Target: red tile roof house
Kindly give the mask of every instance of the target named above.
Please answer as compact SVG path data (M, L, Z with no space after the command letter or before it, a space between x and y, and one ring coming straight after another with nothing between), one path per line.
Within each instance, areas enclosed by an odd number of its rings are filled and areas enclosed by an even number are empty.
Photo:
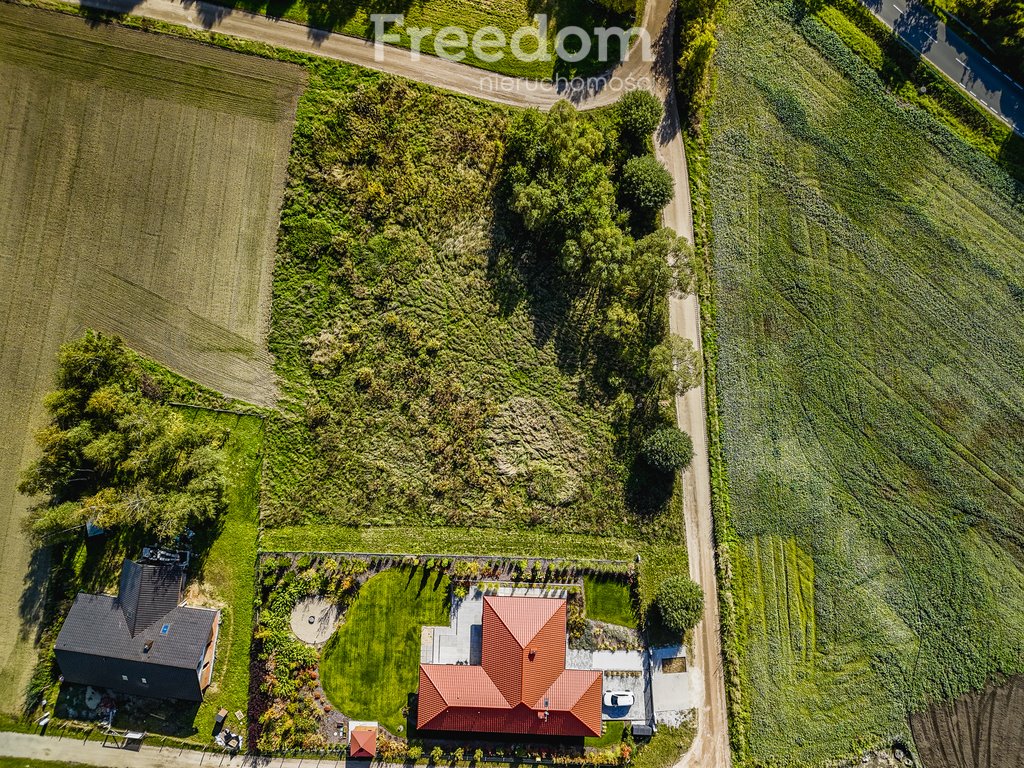
M483 604L481 665L421 664L416 728L429 731L473 732L575 737L600 736L602 732L601 702L602 674L599 670L566 670L566 603L565 599L484 596Z

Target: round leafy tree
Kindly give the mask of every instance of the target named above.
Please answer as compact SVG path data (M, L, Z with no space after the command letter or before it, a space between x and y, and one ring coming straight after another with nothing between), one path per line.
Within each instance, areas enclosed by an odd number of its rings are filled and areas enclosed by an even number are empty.
M684 576L674 576L662 583L656 595L655 602L658 613L665 628L674 633L681 635L693 628L702 616L704 605L704 595L700 586L689 578Z
M694 451L691 436L675 427L665 427L654 432L645 439L641 447L642 455L651 466L664 472L671 472L681 470L689 466L694 456Z
M620 182L620 189L628 205L637 213L648 215L657 214L674 196L674 185L672 177L668 170L652 155L644 155L629 159L624 165Z
M635 146L645 147L661 121L663 110L661 102L649 91L637 89L626 92L617 104L618 116L623 136Z

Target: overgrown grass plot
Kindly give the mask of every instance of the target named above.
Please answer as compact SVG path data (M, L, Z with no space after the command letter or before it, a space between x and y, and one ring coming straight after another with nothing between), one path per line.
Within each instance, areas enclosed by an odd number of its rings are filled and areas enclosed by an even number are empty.
M276 269L271 347L284 393L280 414L268 422L263 520L268 529L299 524L398 526L475 526L645 538L679 534L680 518L671 511L671 479L631 492L637 450L631 435L661 416L629 394L609 396L608 374L595 361L602 322L591 290L565 277L525 242L500 189L508 110L329 62L316 62L300 106ZM613 132L607 121L593 131Z
M389 569L369 579L361 588L339 628L324 649L320 667L323 688L329 699L339 711L354 719L377 720L392 733L398 735L407 723L401 711L417 688L422 625L443 625L449 622L448 599L449 577L415 568Z

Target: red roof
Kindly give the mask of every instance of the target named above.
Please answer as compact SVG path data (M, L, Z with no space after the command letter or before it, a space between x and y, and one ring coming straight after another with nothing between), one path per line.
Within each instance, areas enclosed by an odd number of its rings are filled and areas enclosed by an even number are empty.
M351 758L373 758L376 753L376 748L377 728L369 726L357 726L350 731L350 740L349 745Z
M485 596L483 606L481 665L477 666L421 664L416 728L427 730L578 736L601 736L601 672L597 670L566 670L566 603L564 599Z

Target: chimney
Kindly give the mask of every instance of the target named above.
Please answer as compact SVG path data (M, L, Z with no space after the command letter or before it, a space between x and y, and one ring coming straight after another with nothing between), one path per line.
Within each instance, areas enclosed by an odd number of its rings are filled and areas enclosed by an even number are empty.
M147 640L144 645L143 649L143 653L148 653L153 645L153 641L151 640Z

